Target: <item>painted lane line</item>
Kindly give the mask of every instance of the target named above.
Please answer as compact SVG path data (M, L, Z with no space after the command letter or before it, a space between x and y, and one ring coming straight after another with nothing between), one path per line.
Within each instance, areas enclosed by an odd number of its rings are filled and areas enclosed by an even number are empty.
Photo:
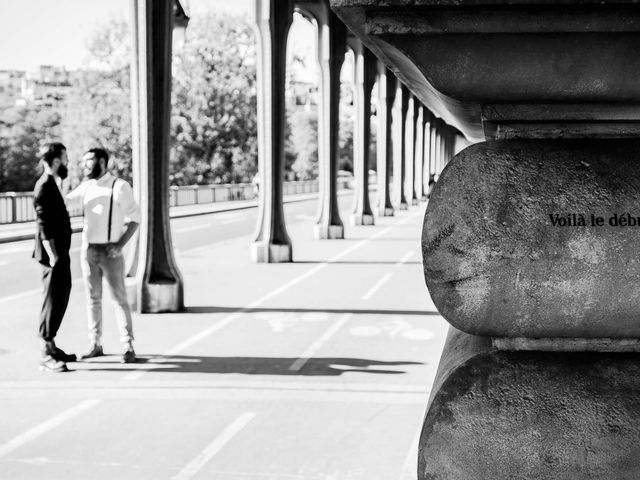
M0 304L23 298L43 292L43 287L39 287L41 288L33 289L29 290L18 293L0 298Z
M22 446L34 440L91 408L100 403L99 399L86 400L54 417L27 431L21 434L0 446L0 459Z
M4 256L5 255L12 255L18 253L24 253L33 251L32 241L27 245L23 245L11 247L0 248L0 255Z
M393 273L386 273L383 277L366 292L362 297L363 300L367 300L371 298L391 277Z
M349 313L343 315L319 338L311 345L307 349L299 358L295 360L289 368L290 371L300 371L315 354L353 315L354 314Z
M196 476L216 454L220 452L232 438L236 435L255 417L255 413L246 412L239 417L231 424L210 444L204 449L179 472L171 480L189 480Z
M332 257L328 261L319 264L259 298L245 307L230 314L214 324L186 339L168 350L163 356L177 355L193 345L228 325L248 312L305 280L335 262L373 240L382 236L391 231L397 226L407 222L418 214L412 214L367 238L360 241ZM134 381L138 380L148 372L153 370L138 369L132 371L123 377L123 381ZM204 247L197 247L193 249L187 250L181 253L198 251Z
M18 300L27 297L40 293L43 293L43 287L38 288L25 291L15 294L3 297L0 297L0 304L10 302L14 300ZM82 277L72 278L72 284L77 282L82 283L84 281Z
M210 225L212 224L202 224L193 226L189 227L185 227L174 230L178 233L183 233L200 230L206 229L212 226Z
M411 257L415 254L415 250L412 250L408 252L396 263L396 266L400 266L408 262Z

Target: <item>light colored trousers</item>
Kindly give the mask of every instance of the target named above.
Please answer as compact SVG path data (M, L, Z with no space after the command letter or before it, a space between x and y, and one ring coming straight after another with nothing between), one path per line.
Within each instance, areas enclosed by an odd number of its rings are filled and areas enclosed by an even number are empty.
M99 245L90 245L82 247L81 258L81 266L85 283L85 289L87 298L89 337L92 344L100 344L102 333L102 298L103 276L109 287L114 304L117 323L121 342L126 344L134 340L130 306L128 302L125 284L125 262L122 253L114 257L108 257L105 246Z

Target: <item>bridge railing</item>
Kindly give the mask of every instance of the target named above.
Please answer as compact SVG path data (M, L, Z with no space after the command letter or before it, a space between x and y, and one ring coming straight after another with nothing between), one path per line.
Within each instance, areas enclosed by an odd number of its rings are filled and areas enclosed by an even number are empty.
M254 184L248 183L224 184L170 187L169 196L169 203L171 207L214 203L219 202L249 200L256 198L256 188ZM7 192L0 194L0 224L5 224L35 221L32 192ZM283 194L287 195L319 192L318 180L303 181L283 182ZM338 189L350 188L349 182L345 180L339 180ZM68 211L72 217L82 215L81 207Z

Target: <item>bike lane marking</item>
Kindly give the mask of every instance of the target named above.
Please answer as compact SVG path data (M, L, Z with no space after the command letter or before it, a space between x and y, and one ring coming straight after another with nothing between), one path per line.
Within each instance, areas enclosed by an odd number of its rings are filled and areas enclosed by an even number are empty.
M15 437L11 440L1 445L0 446L0 459L22 446L34 440L75 417L84 412L99 404L102 400L94 399L90 399L82 402L64 411L58 415Z
M232 423L217 437L208 445L192 460L171 479L174 480L189 480L196 476L216 454L218 454L226 445L230 441L257 415L251 412L246 412L240 416Z
M289 368L290 371L300 371L322 346L346 323L354 314L348 313L343 315L330 327L326 330L324 334L308 347L300 357L293 362Z

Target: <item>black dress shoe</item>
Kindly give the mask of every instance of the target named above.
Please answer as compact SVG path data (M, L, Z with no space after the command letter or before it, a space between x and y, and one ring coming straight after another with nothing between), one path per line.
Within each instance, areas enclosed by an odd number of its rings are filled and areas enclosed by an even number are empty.
M56 373L67 372L69 371L66 365L66 363L59 360L50 355L47 355L41 358L39 367L41 371L54 372Z
M123 355L121 361L121 363L136 363L137 359L134 350L130 348Z
M61 349L57 347L56 347L52 355L51 356L57 360L61 361L62 362L76 362L77 358L76 354L68 354Z
M91 345L88 351L80 355L80 360L83 360L102 356L104 355L102 346L100 345L92 344L94 345Z

